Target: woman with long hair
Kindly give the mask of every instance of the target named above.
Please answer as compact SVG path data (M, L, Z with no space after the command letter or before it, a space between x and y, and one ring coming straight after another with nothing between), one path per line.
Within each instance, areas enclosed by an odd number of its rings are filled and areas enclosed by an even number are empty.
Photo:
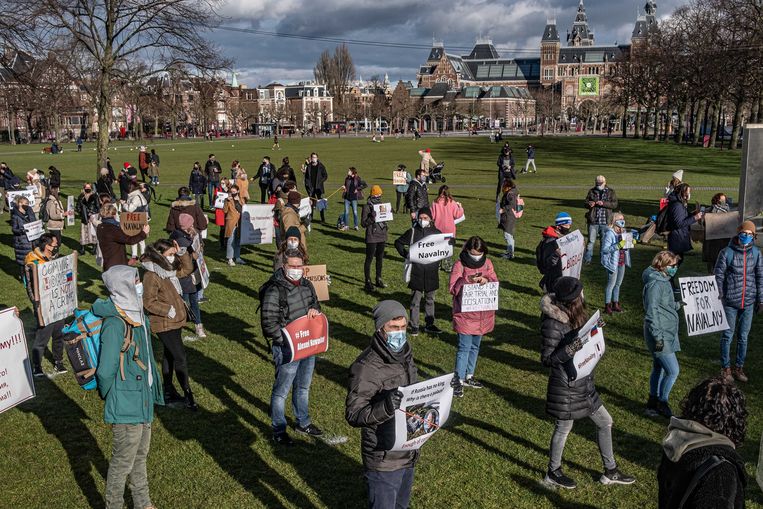
M499 228L503 231L506 244L506 251L500 256L505 259L513 259L515 250L515 245L514 234L516 222L522 211L519 205L519 195L514 180L510 179L504 179L502 187L502 195L499 204Z
M626 247L626 238L625 220L622 212L614 212L601 240L601 248L600 252L601 262L607 273L607 283L605 289L605 313L622 312L622 308L619 301L619 294L626 268L631 266L630 249Z
M703 214L700 210L693 213L688 212L688 203L691 198L691 188L687 183L682 183L677 186L672 194L668 197L667 226L669 232L668 237L668 249L675 254L679 255L682 262L684 254L692 250L692 246L690 230L691 225L702 219Z
M451 234L455 239L456 235L456 220L464 216L464 211L461 203L454 200L447 185L443 185L439 188L437 197L432 203L430 207L432 215L432 219L436 228L443 234ZM446 272L450 272L453 266L452 258L447 258L442 260L441 265L442 270Z
M355 167L350 167L344 181L343 190L343 194L345 209L343 230L349 229L350 209L352 209L354 224L354 230L358 230L358 212L357 207L358 201L363 198L363 194L362 190L368 185L360 178Z

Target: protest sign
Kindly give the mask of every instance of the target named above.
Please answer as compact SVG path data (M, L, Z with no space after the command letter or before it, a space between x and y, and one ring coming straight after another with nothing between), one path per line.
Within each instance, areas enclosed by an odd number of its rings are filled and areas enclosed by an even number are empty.
M244 205L242 210L241 229L241 236L240 241L241 245L258 244L269 244L273 242L274 235L273 212L274 205L270 204L256 205Z
M214 207L214 208L219 209L223 209L224 207L225 202L229 196L229 193L222 192L218 192L215 198Z
M17 315L17 308L13 307L0 312L0 413L5 411L35 396L35 392L25 336L23 323Z
M453 247L450 243L453 234L433 234L411 243L408 260L412 263L423 264L429 264L438 262L443 259L452 257L453 251Z
M585 242L580 230L576 230L556 240L557 244L561 252L561 260L563 272L563 276L569 276L579 278L581 273L583 257L584 258Z
M598 324L600 320L600 312L597 310L584 326L580 328L578 335L583 345L582 349L575 353L572 359L563 365L571 381L583 378L591 374L605 351L605 346L603 330Z
M490 282L483 285L477 284L467 284L462 287L461 294L461 312L493 311L498 309L499 291L499 282Z
M311 201L309 197L301 199L298 210L300 218L305 218L312 213Z
M377 223L393 221L393 215L392 210L391 203L385 203L381 204L374 204L373 207L375 214L375 222Z
M301 360L317 354L323 353L328 350L328 321L325 314L321 313L312 319L306 315L291 322L281 330L284 341L285 351L284 363Z
M457 225L461 223L466 219L465 215L466 214L462 212L462 214L454 220L454 224Z
M74 196L67 196L67 211L66 226L73 226L75 223L75 217L74 213L75 211Z
M197 260L197 264L199 271L201 281L202 290L208 287L210 280L210 274L206 263L204 257L200 254Z
M631 249L635 248L635 244L634 237L632 233L624 233L623 235L622 233L622 238L625 242L624 249Z
M393 185L397 186L398 185L406 185L407 183L406 171L393 171Z
M36 220L38 221L31 222L24 225L24 228L27 239L31 242L37 240L44 232L44 226L42 220Z
M454 374L451 373L432 379L407 386L397 388L403 395L400 407L395 413L394 421L395 429L395 441L390 451L400 451L415 450L419 448L441 427L446 423L450 411L453 395L451 384Z
M40 325L46 325L66 318L72 315L78 304L77 293L77 253L75 252L70 255L58 258L51 261L36 265L33 275L35 297L38 303L38 318Z
M693 277L679 278L679 285L681 292L681 300L685 303L684 312L688 335L691 336L727 330L729 326L726 320L726 316L719 292L715 276L705 276L703 277Z
M37 201L36 194L36 190L33 186L23 190L15 190L6 192L6 196L8 203L9 209L15 208L15 201L18 196L23 196L27 198L30 206L34 207Z
M312 265L303 267L304 271L303 277L312 283L316 292L319 301L325 301L329 300L328 279L326 265Z
M737 228L741 222L737 211L733 211L728 213L709 213L704 215L705 229L705 240L729 239L737 235Z
M148 221L147 212L122 212L120 215L120 226L125 235L132 236L139 234Z

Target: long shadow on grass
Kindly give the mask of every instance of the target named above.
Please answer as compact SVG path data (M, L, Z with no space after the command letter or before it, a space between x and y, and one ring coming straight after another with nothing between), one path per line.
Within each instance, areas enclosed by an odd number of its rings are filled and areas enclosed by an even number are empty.
M536 479L530 478L516 474L510 474L516 484L523 487L529 491L545 498L551 503L553 507L562 507L566 509L597 509L597 506L583 503L573 502L565 499L553 488L547 487L543 485L540 479Z

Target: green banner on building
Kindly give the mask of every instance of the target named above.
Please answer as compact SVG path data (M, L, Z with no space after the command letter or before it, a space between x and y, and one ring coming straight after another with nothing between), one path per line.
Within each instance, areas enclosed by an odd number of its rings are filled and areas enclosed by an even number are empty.
M579 76L579 85L578 96L599 96L600 92L600 85L599 76Z

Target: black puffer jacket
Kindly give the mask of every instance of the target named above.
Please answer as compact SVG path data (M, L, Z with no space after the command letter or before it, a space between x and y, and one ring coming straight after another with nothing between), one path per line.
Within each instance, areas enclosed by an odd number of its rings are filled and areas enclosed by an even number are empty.
M501 199L500 206L503 212L500 216L500 221L499 226L505 233L514 234L515 227L517 218L514 214L517 206L518 193L516 188L512 188L509 192L504 194Z
M350 367L349 387L346 402L345 416L348 423L355 427L361 427L361 443L363 464L366 469L377 471L393 471L411 467L415 464L419 454L418 450L401 452L388 452L395 442L394 411L389 413L385 405L387 394L401 386L406 386L417 382L417 371L414 364L411 346L408 342L400 353L394 353L387 347L383 333L377 332L372 339L369 347L364 350Z
M365 241L367 244L376 243L383 243L387 241L388 237L388 227L386 222L377 223L375 219L374 210L373 206L382 203L379 198L370 197L367 202L363 207L361 213L361 226L366 229L365 236Z
M83 191L77 198L77 206L81 223L87 223L91 215L98 213L100 205L99 204L99 198L97 194L92 192L86 196Z
M432 263L428 264L413 264L410 281L408 285L409 289L421 291L425 292L434 291L439 288L439 263ZM442 233L432 225L427 228L422 228L417 221L416 225L404 233L395 241L395 246L398 252L403 258L408 259L408 248L410 244L418 241L427 236Z
M429 206L428 191L426 184L423 184L415 179L410 182L408 190L405 197L405 201L407 208L413 212L416 212L420 209Z
M543 365L550 368L546 399L546 412L556 419L569 420L575 420L587 417L597 410L602 404L595 387L593 374L570 382L563 366L571 357L565 352L563 340L568 333L572 332L569 317L565 311L558 306L554 300L554 294L547 294L541 300L542 321L541 326L542 345L541 352L541 360Z
M281 328L292 321L306 315L309 309L321 309L312 283L303 277L297 286L288 280L282 269L275 272L271 277L272 285L265 293L261 302L261 326L264 336L274 344L279 345L283 343ZM285 291L286 309L282 310L280 304L280 295L281 291Z
M15 257L18 264L23 267L25 264L25 258L28 253L32 251L33 247L32 242L29 241L26 235L26 231L23 226L37 220L31 207L26 207L25 212L22 214L15 206L11 212L11 221L13 237L13 244L15 253Z

